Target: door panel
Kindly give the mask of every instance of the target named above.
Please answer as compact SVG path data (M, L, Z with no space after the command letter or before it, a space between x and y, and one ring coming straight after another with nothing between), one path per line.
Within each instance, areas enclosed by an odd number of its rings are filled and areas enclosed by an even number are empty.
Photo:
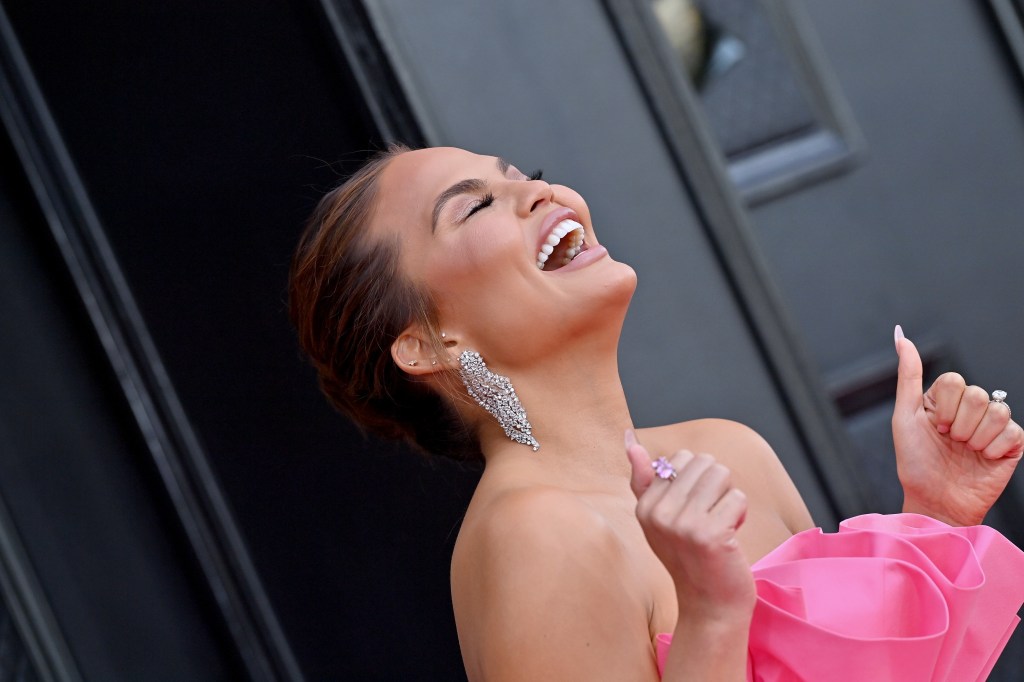
M971 382L1008 391L1011 397L1024 391L1024 364L1018 360L1024 341L1024 317L1019 314L1024 284L1014 273L1024 252L1024 122L1019 75L1004 49L985 3L866 2L850 3L819 1L805 3L838 79L864 135L867 151L863 162L849 173L753 208L757 239L823 374L848 387L859 376L896 371L891 346L891 326L900 322L939 370L957 369ZM865 434L865 450L880 448L885 439ZM1015 523L1005 528L1019 540L1024 529ZM886 410L892 394L878 397ZM887 451L877 461L892 461Z
M891 338L892 325L899 322L923 350L928 380L948 369L961 372L970 383L1007 390L1010 404L1024 393L1024 318L1021 314L1024 284L1018 274L1024 247L1024 114L1020 73L985 2L868 1L808 0L804 4L864 138L866 152L857 167L832 179L751 208L756 238L825 380L838 400L853 406L844 415L863 470L875 481L884 512L899 510L902 493L896 485L889 425L896 365ZM1024 487L1020 474L987 520L1020 544L1024 537L1021 498ZM1019 632L1011 641L991 679L1016 680L1024 666L1024 643Z

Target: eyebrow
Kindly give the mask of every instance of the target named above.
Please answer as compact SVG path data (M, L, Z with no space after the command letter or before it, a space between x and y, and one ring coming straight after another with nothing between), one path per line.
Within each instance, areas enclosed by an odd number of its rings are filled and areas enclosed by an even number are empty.
M452 199L462 194L479 192L486 188L486 182L479 179L465 179L454 184L442 192L436 199L432 213L432 234L436 231L437 223L446 204ZM504 177L511 166L510 162L501 157L496 157L496 166Z

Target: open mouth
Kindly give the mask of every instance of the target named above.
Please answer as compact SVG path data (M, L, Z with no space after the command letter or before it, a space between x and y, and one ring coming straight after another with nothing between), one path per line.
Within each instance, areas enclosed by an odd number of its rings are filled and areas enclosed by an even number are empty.
M571 262L575 257L588 248L584 239L585 234L583 226L574 220L566 219L557 224L551 231L541 248L536 257L536 266L542 271L554 271Z

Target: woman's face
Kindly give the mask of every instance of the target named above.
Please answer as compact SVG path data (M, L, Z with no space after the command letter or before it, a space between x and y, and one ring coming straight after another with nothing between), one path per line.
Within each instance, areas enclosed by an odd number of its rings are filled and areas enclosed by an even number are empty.
M431 148L403 153L391 160L381 176L373 229L378 237L398 237L404 274L431 291L437 304L441 328L463 348L479 350L489 361L498 360L506 367L525 361L593 328L615 324L615 335L635 286L635 274L630 267L612 260L598 243L591 224L589 211L582 197L570 188L532 179L500 158L477 155L457 148Z

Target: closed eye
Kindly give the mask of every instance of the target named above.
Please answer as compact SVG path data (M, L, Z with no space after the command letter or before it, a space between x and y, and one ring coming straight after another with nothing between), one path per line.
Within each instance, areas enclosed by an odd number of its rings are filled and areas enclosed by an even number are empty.
M495 198L492 192L487 192L481 199L481 200L472 207L463 220L467 220L472 216L479 211L492 205Z
M467 220L480 210L490 207L493 203L495 199L493 193L487 192L466 214L464 218L460 222ZM530 181L540 180L543 176L543 169L538 169L525 178Z

